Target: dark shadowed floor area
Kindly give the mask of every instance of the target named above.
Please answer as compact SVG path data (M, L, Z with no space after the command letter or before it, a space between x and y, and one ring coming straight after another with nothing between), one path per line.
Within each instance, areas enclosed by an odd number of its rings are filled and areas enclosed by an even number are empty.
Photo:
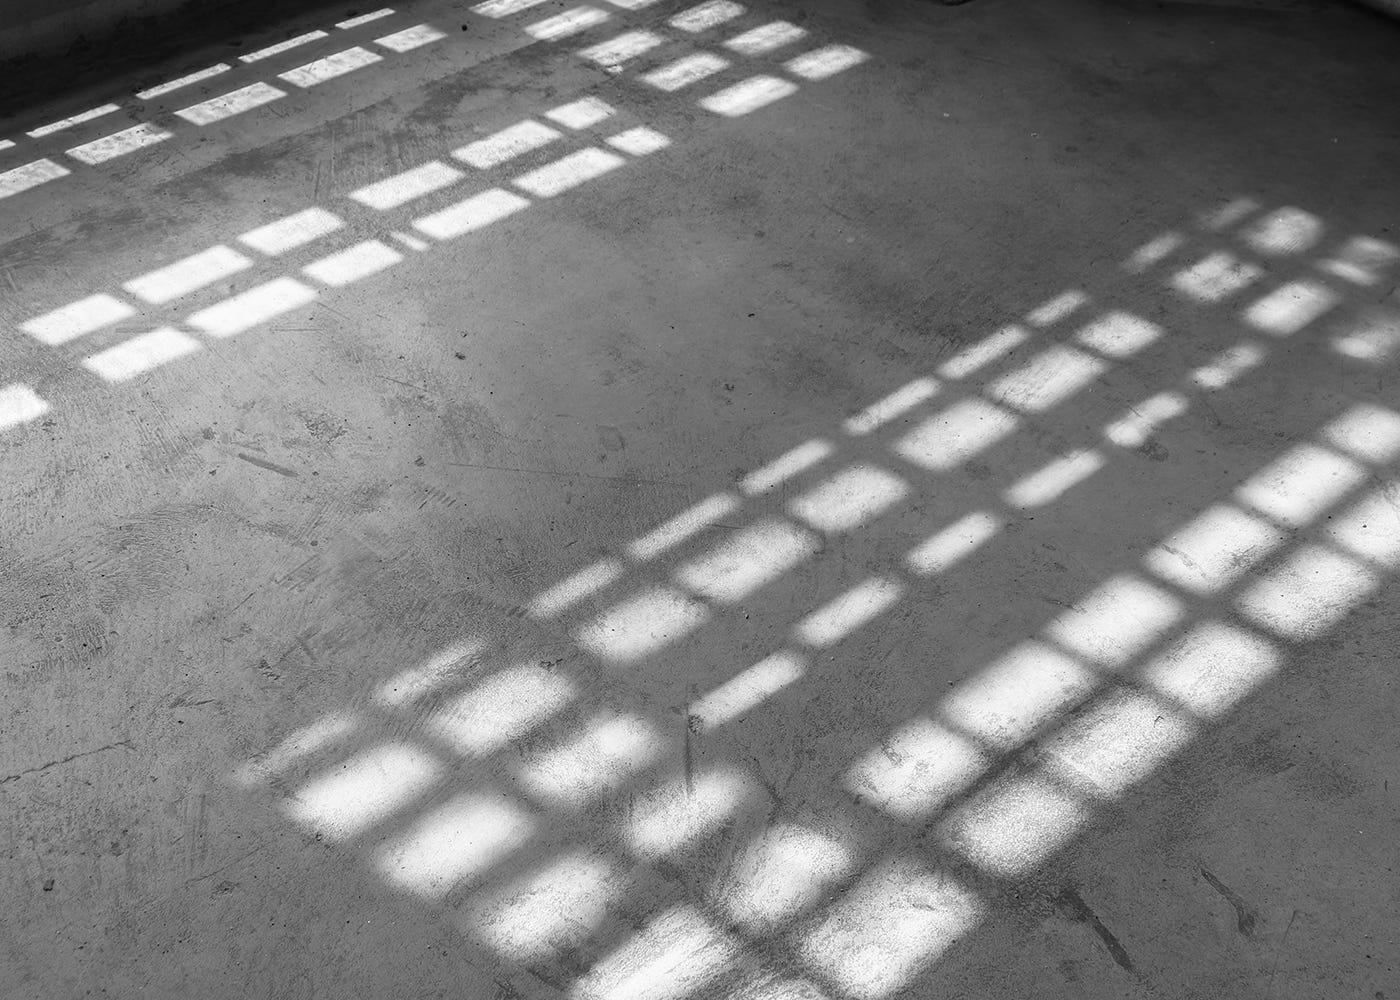
M414 0L307 15L28 102L0 122L0 692L0 997L585 1000L1383 1000L1400 998L1400 681L1400 115L1400 23L1352 4L1282 0L1179 2L829 0Z

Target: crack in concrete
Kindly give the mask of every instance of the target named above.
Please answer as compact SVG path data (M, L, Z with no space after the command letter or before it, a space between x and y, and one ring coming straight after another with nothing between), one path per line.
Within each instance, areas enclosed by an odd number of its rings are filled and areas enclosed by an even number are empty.
M41 765L23 770L0 778L0 786L18 780L26 776L42 772L74 761L89 756L119 748L131 749L131 743L128 739L90 750L81 752Z

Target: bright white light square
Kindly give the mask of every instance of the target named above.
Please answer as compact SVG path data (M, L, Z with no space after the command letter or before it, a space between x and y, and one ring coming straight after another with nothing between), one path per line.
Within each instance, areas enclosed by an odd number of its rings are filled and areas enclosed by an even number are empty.
M800 952L804 960L856 1000L884 1000L910 985L915 977L979 925L988 909L979 897L952 877L911 858L894 858L873 868L837 901L820 924L802 936Z
M847 531L867 523L907 496L909 486L896 475L878 467L861 464L845 468L789 502L788 511L812 527L827 532Z
M387 881L427 899L441 899L458 885L489 870L530 838L535 825L530 815L518 804L498 794L466 793L457 796L416 821L406 833L395 837L375 850L375 865Z
M1097 675L1076 660L1043 643L1030 641L1020 644L954 686L938 705L938 715L954 728L1000 746L1013 747L1029 739L1035 731L1090 694L1100 684Z
M1069 650L1101 664L1120 665L1148 645L1179 619L1183 612L1182 602L1167 591L1130 575L1119 575L1080 599L1046 627L1045 634Z
M981 399L966 399L927 419L896 441L892 448L894 452L915 465L933 471L949 471L1011 434L1018 426L1018 418L1013 414Z
M674 577L686 587L713 600L728 603L738 601L781 576L814 555L818 547L817 539L808 532L784 522L769 520L755 524L724 539L706 553L681 566Z
M955 795L970 786L989 764L989 757L971 740L929 719L920 717L902 725L854 763L844 776L843 783L849 791L902 821L911 822L931 815Z
M711 615L705 606L672 588L652 587L611 607L581 627L575 634L579 645L600 659L619 664L626 664L658 651L678 641L705 623Z
M507 668L483 678L475 685L432 712L422 723L425 730L463 756L481 757L499 750L520 739L557 714L575 698L575 685L566 677L534 664L522 664Z

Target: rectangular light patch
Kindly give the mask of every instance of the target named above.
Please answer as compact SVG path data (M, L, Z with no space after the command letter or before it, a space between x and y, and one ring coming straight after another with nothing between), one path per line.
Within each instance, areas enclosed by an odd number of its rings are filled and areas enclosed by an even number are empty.
M713 926L691 906L683 904L665 912L592 967L584 976L573 984L572 997L577 1000L678 1000L699 993L738 961L742 953L738 943Z
M1123 265L1124 270L1134 274L1142 274L1163 260L1185 244L1186 240L1181 234L1172 232L1160 235L1137 249L1133 253Z
M1163 423L1187 411L1188 404L1187 399L1179 393L1168 392L1157 394L1136 404L1125 414L1105 427L1104 434L1107 439L1120 447L1129 448L1141 447Z
M689 705L688 714L706 728L711 729L728 723L751 711L783 689L799 680L805 672L805 663L799 655L786 651L780 651L754 664Z
M1023 412L1042 413L1071 397L1093 382L1109 367L1108 362L1070 347L1058 345L1041 352L1021 367L998 378L987 389L987 396Z
M589 850L578 850L549 861L543 867L532 866L526 875L472 896L469 903L458 910L459 918L468 933L496 953L514 962L530 963L556 958L561 950L583 945L630 892L630 878Z
M15 383L0 388L0 430L6 430L34 420L48 412L50 408L48 403L40 397L27 385Z
M958 352L938 369L938 374L951 379L965 378L1008 354L1029 340L1031 335L1024 327L1013 325L997 331L978 342Z
M311 242L342 227L344 223L339 217L321 208L310 208L250 231L239 237L240 242L269 256L275 256Z
M360 720L355 716L340 712L333 712L290 734L276 746L240 766L233 774L234 781L243 788L253 788L268 781L298 762L350 736L360 726Z
M1281 664L1282 656L1278 647L1255 633L1216 621L1207 621L1193 628L1168 650L1143 667L1139 675L1140 681L1201 718L1219 718L1273 677Z
M730 0L709 0L674 16L668 22L671 27L690 33L698 33L741 16L746 11L743 6Z
M1082 329L1075 338L1078 343L1110 358L1121 359L1133 356L1160 338L1163 333L1162 327L1126 312L1114 311L1094 321Z
M516 178L514 184L529 193L542 198L553 197L623 166L627 162L621 157L598 148L587 148L568 155Z
M291 278L282 277L258 286L193 314L188 321L190 325L212 336L227 337L240 333L310 302L316 298L316 290Z
M642 81L662 91L673 92L723 70L729 65L728 61L711 53L698 53L683 57L641 76Z
M1011 747L1026 741L1041 727L1093 691L1098 682L1096 675L1075 659L1043 643L1031 641L1016 646L976 673L960 681L944 698L939 707L942 718L958 729L997 746Z
M488 137L471 143L453 151L453 157L479 169L488 169L541 147L561 137L557 130L533 121L526 121L502 130Z
M244 270L252 265L252 260L225 246L220 245L193 255L175 263L124 283L123 287L129 292L149 303L158 304L168 302Z
M801 55L787 61L784 66L790 73L808 80L819 80L826 79L861 64L871 58L864 51L848 45L834 44Z
M161 328L129 340L84 359L83 366L106 381L114 383L127 380L180 357L193 353L201 347L196 340L172 328Z
M1217 252L1179 272L1172 278L1171 285L1191 298L1201 302L1215 302L1220 301L1241 290L1260 278L1264 271L1257 266L1241 260L1226 252Z
M1029 312L1026 317L1026 322L1038 328L1044 328L1062 321L1089 301L1089 296L1081 290L1071 289L1063 292Z
M787 80L760 74L735 84L700 100L699 105L708 111L728 117L738 117L752 112L797 92L797 85Z
M342 30L349 30L393 14L394 10L390 8L383 8L378 10L344 20L336 23L335 27Z
M735 818L742 808L757 797L758 784L738 770L717 768L686 776L685 781L673 780L629 798L625 837L632 853L653 863L692 848L704 837Z
M645 126L638 126L605 139L606 145L632 156L639 157L649 155L669 147L672 141L660 132Z
M839 988L840 994L858 1000L886 1000L909 987L916 977L981 923L989 908L975 893L947 875L909 857L897 857L876 865L834 903L820 923L801 937L799 949L804 961Z
M433 161L403 172L387 179L370 184L351 192L349 197L359 203L378 210L388 210L451 185L465 176L462 172L440 162Z
M382 271L403 260L403 255L379 240L368 240L322 258L302 268L304 274L327 285L334 287L344 286Z
M793 635L811 647L822 648L836 644L894 606L902 595L904 588L898 581L877 577L862 582L841 594L796 624Z
M620 579L624 571L624 564L618 559L603 559L579 571L535 596L526 605L527 612L533 617L546 619L554 617Z
M587 97L544 112L544 117L558 124L571 129L577 130L593 126L616 114L616 109L604 101L596 97Z
M1267 522L1228 505L1217 505L1207 510L1167 538L1144 557L1144 565L1159 577L1193 593L1204 594L1218 592L1232 583L1287 539L1283 532Z
M1380 575L1372 568L1351 557L1317 545L1307 545L1251 584L1238 599L1237 604L1241 613L1281 637L1297 642L1314 640L1329 631L1381 583Z
M1069 650L1105 665L1121 664L1154 641L1182 615L1182 602L1166 591L1133 576L1121 575L1115 577L1083 598L1046 627L1046 635Z
M1297 281L1285 284L1251 304L1244 312L1245 321L1255 328L1274 336L1291 336L1317 320L1339 302L1339 296L1329 288L1314 282Z
M1295 447L1248 479L1235 493L1236 498L1285 526L1297 528L1308 524L1349 491L1364 482L1368 471L1352 459L1315 445L1305 443Z
M375 692L373 700L380 705L392 708L402 707L441 690L467 674L478 662L487 645L479 639L468 637L451 643L416 666L407 669L381 684Z
M711 898L719 897L719 905L737 925L756 937L765 937L790 924L800 912L829 897L828 888L849 876L858 863L860 852L850 838L819 832L799 824L781 821L762 828L747 844L738 860L725 866L730 869ZM752 1000L825 1000L826 994L802 990L789 993L766 989L751 996Z
M1228 348L1215 357L1210 363L1194 370L1190 373L1190 379L1202 388L1208 390L1220 389L1230 384L1247 371L1261 363L1266 355L1264 349L1257 344L1246 342Z
M610 14L602 10L587 6L583 6L529 25L524 29L530 36L543 41L552 41L561 39L585 30L608 19Z
M800 445L744 477L740 484L741 491L750 496L763 494L821 462L835 450L827 441L815 439Z
M788 511L810 526L825 532L848 531L867 523L904 498L909 492L908 486L902 479L883 469L871 465L859 464L844 469L789 502Z
M171 137L172 133L144 123L133 127L67 150L67 155L87 164L97 164L161 142Z
M1335 276L1360 285L1373 285L1381 280L1383 271L1400 262L1400 246L1371 237L1352 237L1336 256L1318 263L1319 268Z
M415 229L438 240L446 240L481 229L529 206L530 202L521 196L499 189L492 189L466 199L440 211L420 218L413 223Z
M21 324L21 329L43 343L52 346L62 344L99 329L135 315L136 310L128 304L106 294L96 294L80 300Z
M1138 692L1117 691L1057 732L1043 744L1042 750L1053 759L1059 769L1069 768L1078 778L1087 780L1098 794L1116 798L1148 777L1191 741L1198 725L1158 699Z
M426 730L465 757L483 757L523 737L559 712L574 698L575 688L568 678L532 663L508 668L483 678L476 686L453 698L431 713L422 723Z
M848 433L856 436L868 434L913 409L934 396L938 390L938 383L928 378L920 378L893 392L845 421L842 428Z
M959 402L941 413L931 416L898 440L893 447L894 452L913 464L934 471L946 471L956 467L1012 433L1018 424L1017 416L980 399L968 399Z
M291 818L333 842L344 840L388 818L400 808L429 789L440 778L443 768L437 760L418 748L404 744L391 743L375 747L341 763L303 786L289 797L284 808Z
M284 97L286 93L266 83L259 82L177 111L176 115L198 126L208 125L229 118Z
M1092 809L1074 793L1040 774L1015 772L974 795L938 825L942 843L982 869L1012 879L1039 869L1053 853L1073 840L1092 817Z
M487 0L487 2L477 4L470 8L474 13L491 18L502 18L529 9L547 1L545 0Z
M328 33L321 30L315 30L239 57L242 62L247 63L257 62L324 38L328 37Z
M366 49L357 46L314 61L286 72L279 74L279 78L300 88L309 88L380 61L382 57Z
M772 51L806 37L807 31L789 22L780 20L766 24L744 32L726 41L724 46L734 52L747 56L755 56Z
M428 24L419 24L375 39L376 44L396 53L404 53L446 37L446 33Z
M725 516L737 510L739 505L737 498L727 494L721 494L706 499L630 543L627 551L634 559L649 560L687 540Z
M612 39L579 50L578 55L606 67L617 67L628 60L662 45L665 40L654 32L643 30L636 30L624 33Z
M70 170L48 159L41 159L0 173L0 198L6 198L30 189L39 185L68 175Z
M1107 463L1102 453L1088 449L1079 449L1055 459L1011 485L1004 493L1004 498L1009 505L1023 509L1030 509L1044 505L1056 500L1073 487L1093 475Z
M110 103L37 128L26 133L30 138L39 138L112 113L119 110L119 105Z
M609 795L631 778L655 763L667 743L651 723L637 715L601 713L590 720L579 734L565 743L531 755L518 771L518 779L530 793L561 809L578 809Z
M1321 530L1327 541L1373 564L1392 570L1400 561L1400 510L1392 500L1400 491L1400 484L1392 480L1364 496L1344 513L1329 518Z
M816 537L786 522L769 520L753 525L728 537L708 552L685 564L676 572L676 579L685 586L715 601L732 602L742 599L803 562L817 551Z
M672 588L651 587L608 609L579 629L575 636L579 645L602 660L625 664L655 652L682 639L710 619L710 611L703 604Z
M948 527L933 534L907 553L904 561L910 570L920 575L930 575L946 571L965 559L997 534L1006 525L1003 520L990 512L978 511L967 515Z
M853 764L844 777L845 787L864 801L905 822L913 822L930 816L956 795L972 785L990 764L989 756L970 739L928 719L918 717L900 727Z
M1390 462L1400 453L1400 413L1377 405L1362 403L1354 406L1341 416L1328 423L1318 435L1324 442L1362 461L1378 464Z
M375 851L375 866L388 881L426 899L441 899L459 884L485 871L521 846L533 833L534 821L522 808L499 794L466 793L458 795L419 820L405 833Z
M136 97L142 100L148 100L200 82L229 71L232 67L226 63L220 63L215 65L142 91L137 92Z

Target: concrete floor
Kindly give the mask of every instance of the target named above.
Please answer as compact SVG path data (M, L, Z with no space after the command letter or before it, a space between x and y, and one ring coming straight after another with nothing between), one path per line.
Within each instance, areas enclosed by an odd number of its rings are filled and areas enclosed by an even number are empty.
M125 80L1 127L0 173L44 157L72 172L0 199L4 496L0 989L2 997L533 998L1400 998L1397 772L1400 364L1400 26L1352 5L1328 4L757 2L670 24L685 2L594 6L606 20L526 30L578 5L550 1L519 12L411 0L393 14L283 53L35 140L21 130L131 92ZM202 127L172 112L262 80L287 96ZM383 58L307 89L276 76L354 43ZM146 122L170 137L92 165L64 151ZM141 87L282 39L304 25L150 70ZM421 23L444 35L402 52L377 39ZM780 19L806 32L753 34L736 48L722 42ZM529 119L514 148L484 140Z

